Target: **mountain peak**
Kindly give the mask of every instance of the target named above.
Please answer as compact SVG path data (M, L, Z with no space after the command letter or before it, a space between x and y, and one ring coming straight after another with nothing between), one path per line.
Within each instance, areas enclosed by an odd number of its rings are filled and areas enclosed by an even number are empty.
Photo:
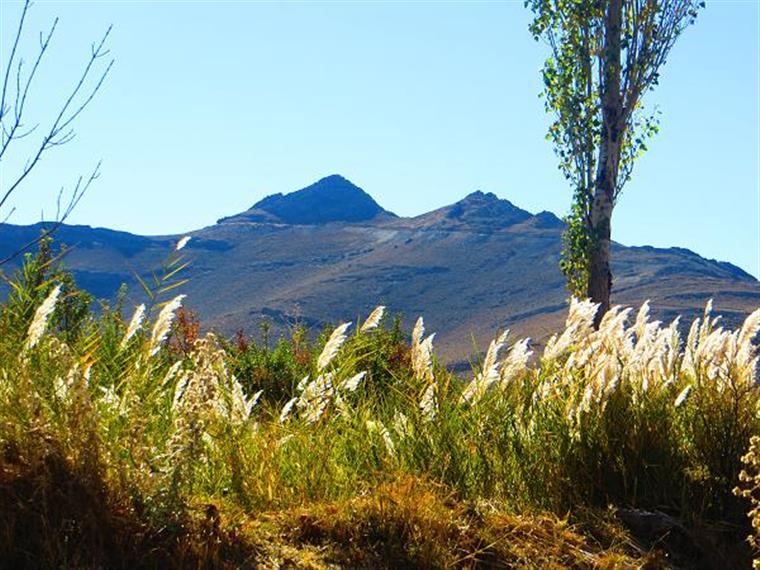
M492 202L499 201L499 199L494 193L490 192L485 193L481 190L477 190L465 196L466 197L460 202L471 201L488 201Z
M493 193L477 190L467 195L457 202L419 216L413 219L413 224L417 227L437 227L443 229L467 230L488 233L505 229L533 218L532 214L517 207L508 200L500 198Z
M359 188L351 182L346 178L339 174L335 173L324 177L317 181L314 185L346 185L350 186L354 188Z
M233 218L238 219L242 218L251 221L277 222L291 224L319 224L333 222L356 222L370 220L382 215L394 216L377 204L372 197L340 174L331 174L304 188L288 194L277 193L268 196L256 203L247 211Z
M448 207L447 206L446 219L455 220L473 226L490 226L496 229L513 225L525 221L531 217L530 213L515 206L508 200L499 198L491 192L485 193L479 190L469 194L463 199Z

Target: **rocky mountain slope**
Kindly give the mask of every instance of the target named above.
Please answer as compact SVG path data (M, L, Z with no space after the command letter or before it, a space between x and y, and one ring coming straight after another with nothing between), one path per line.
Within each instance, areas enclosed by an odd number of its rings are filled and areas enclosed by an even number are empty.
M429 331L438 331L437 346L449 359L462 360L472 353L473 341L482 348L497 330L506 327L540 341L564 319L566 292L558 267L562 222L548 211L534 215L490 193L475 192L454 204L414 218L402 218L382 209L368 194L336 174L294 193L269 196L248 210L194 232L185 252L192 265L185 273L191 280L184 288L188 306L197 310L204 323L228 334L238 329L254 330L266 318L281 330L298 321L315 328L342 320L352 320L381 303L411 320L423 314ZM700 312L709 297L730 325L760 305L760 284L755 278L729 263L705 259L688 250L677 248L627 247L617 244L613 247L614 303L637 304L649 298L657 318L670 319L680 313L689 318ZM71 247L66 260L82 285L100 297L111 298L122 281L129 284L134 303L141 299L133 274L147 275L162 262L179 236L148 237L84 226L64 226L56 238ZM0 224L0 257L39 234L40 225L21 226Z

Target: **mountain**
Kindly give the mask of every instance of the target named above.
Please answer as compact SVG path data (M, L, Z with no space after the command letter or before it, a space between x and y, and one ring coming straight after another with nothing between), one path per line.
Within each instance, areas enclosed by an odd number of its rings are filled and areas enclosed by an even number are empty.
M534 215L490 193L474 192L455 204L412 218L398 217L380 207L369 195L341 176L331 176L297 192L265 198L246 211L194 232L184 252L191 264L185 275L191 279L182 291L188 295L187 306L197 310L204 324L229 334L240 328L254 331L265 318L282 331L296 321L315 328L365 315L380 302L403 314L409 324L421 313L429 330L438 332L436 346L451 360L467 359L474 339L481 349L500 328L541 340L559 327L566 313L564 279L558 269L563 223L548 211ZM613 244L614 303L637 305L650 298L655 317L668 320L681 313L688 320L699 314L710 297L728 325L734 325L760 305L760 282L731 263L709 260L682 248L629 247ZM111 298L122 281L130 284L133 303L142 301L133 274L146 276L164 260L179 236L141 236L84 226L63 226L56 239L70 246L66 261L81 285L100 297ZM23 226L0 224L0 257L39 234L41 225Z
M530 213L515 206L507 200L500 199L492 193L484 193L479 190L468 195L460 201L456 203L419 216L413 219L413 225L419 228L434 228L442 230L460 230L490 232L503 230L532 218ZM561 220L556 221L561 225Z
M321 179L308 187L285 195L279 193L268 196L255 204L248 210L235 216L221 219L219 223L235 221L263 222L293 224L321 224L340 221L347 222L358 222L372 220L381 217L395 217L395 215L382 209L370 195L340 175L335 174Z

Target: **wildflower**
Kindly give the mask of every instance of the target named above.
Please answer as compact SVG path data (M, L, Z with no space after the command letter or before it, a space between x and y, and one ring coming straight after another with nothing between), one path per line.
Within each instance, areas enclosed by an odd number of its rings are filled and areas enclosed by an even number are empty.
M387 451L390 456L395 457L395 446L393 440L389 431L382 425L381 434Z
M360 330L362 332L366 332L375 328L377 328L384 314L386 307L381 305L373 310L370 314L367 319L363 324Z
M56 303L61 291L60 283L54 287L43 302L37 309L28 330L26 347L29 349L33 348L39 341L45 331L50 314L54 311Z
M54 386L54 391L56 398L60 401L66 400L69 392L70 384L73 380L70 375L65 381L61 376L56 378Z
M102 386L100 388L102 402L110 412L121 414L123 413L123 401L116 391L113 385L112 385L107 388Z
M191 355L192 367L184 372L175 389L172 407L174 427L168 443L168 448L172 454L179 454L183 458L174 468L181 470L190 462L206 461L209 448L204 438L208 427L223 418L230 420L231 411L224 398L227 393L227 384L229 380L224 363L224 352L218 345L214 336L210 334L197 342Z

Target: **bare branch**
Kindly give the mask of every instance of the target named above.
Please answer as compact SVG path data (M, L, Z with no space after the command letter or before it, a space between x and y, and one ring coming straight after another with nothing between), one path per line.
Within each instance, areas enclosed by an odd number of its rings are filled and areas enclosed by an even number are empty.
M0 97L0 120L3 118L6 112L6 100L7 86L16 52L23 30L26 15L30 4L29 0L26 0L22 12L13 45L4 76L3 83L2 94Z
M1 209L8 199L36 166L45 151L53 147L65 144L73 139L75 133L69 127L73 122L91 102L102 86L114 63L112 58L87 96L72 112L71 109L73 103L81 91L92 71L96 61L108 53L104 48L113 26L109 26L98 44L93 44L90 57L77 83L62 106L49 131L43 138L39 146L30 161L28 161L21 173L7 189L0 200ZM46 50L55 27L55 23L41 49ZM13 132L12 128L11 136L5 143L4 151L12 138Z
M16 209L14 206L10 211L0 223L5 224L9 220L12 215L16 210Z
M0 261L0 267L12 261L25 252L56 232L63 224L76 207L82 198L95 180L99 179L101 162L98 163L86 181L80 175L68 201L61 214L61 199L63 192L63 188L59 193L57 203L57 211L56 218L52 223L50 227L44 229L39 236L25 244L13 253Z
M9 132L3 123L3 129L4 133L7 137L0 148L0 158L1 160L12 140L17 140L29 134L31 131L21 135L14 135L16 130L22 125L22 118L28 94L40 63L47 50L58 23L58 18L56 18L48 33L45 37L41 35L40 50L33 66L22 90L20 86L21 70L20 61L16 79L17 84L16 89L16 102L14 108L14 122ZM4 122L0 116L0 123Z

